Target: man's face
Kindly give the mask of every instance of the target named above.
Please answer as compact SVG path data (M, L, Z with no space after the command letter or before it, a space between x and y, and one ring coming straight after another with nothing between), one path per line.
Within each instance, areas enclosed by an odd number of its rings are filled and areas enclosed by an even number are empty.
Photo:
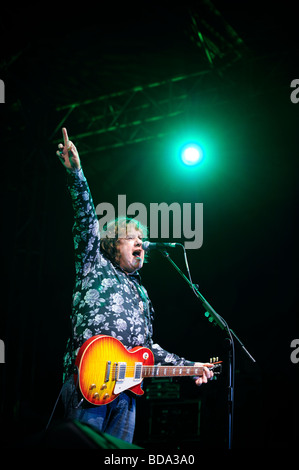
M119 238L118 250L119 254L118 261L121 268L128 273L133 273L133 272L142 268L144 260L144 251L142 248L142 237L143 235L141 231L137 230L134 226L129 224L127 227L127 233L126 238Z

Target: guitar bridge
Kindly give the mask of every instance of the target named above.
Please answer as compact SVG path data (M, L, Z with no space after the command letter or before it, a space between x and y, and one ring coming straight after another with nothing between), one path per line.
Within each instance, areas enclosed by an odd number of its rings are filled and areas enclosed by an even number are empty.
M104 382L108 382L109 380L111 365L111 361L107 361L106 365L105 376Z

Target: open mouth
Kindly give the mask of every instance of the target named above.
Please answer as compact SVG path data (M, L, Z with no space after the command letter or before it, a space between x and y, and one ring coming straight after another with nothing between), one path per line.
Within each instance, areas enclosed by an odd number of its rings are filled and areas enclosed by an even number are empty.
M141 259L141 255L140 257L141 253L141 251L139 248L137 251L136 249L133 253L133 256L137 258Z

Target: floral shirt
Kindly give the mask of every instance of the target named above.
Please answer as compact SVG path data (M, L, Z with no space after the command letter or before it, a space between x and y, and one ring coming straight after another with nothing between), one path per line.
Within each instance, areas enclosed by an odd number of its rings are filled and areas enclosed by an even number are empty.
M142 286L139 273L127 274L117 265L113 263L100 252L100 234L98 221L89 188L82 169L72 172L68 172L68 187L73 203L75 221L73 229L76 277L73 295L72 320L72 336L68 341L66 352L64 358L64 377L67 378L72 372L75 359L79 349L86 340L95 335L102 334L110 335L120 340L127 349L142 345L150 348L153 352L156 363L160 364L189 365L194 364L166 351L157 344L152 343L153 330L152 326L154 311L146 289Z

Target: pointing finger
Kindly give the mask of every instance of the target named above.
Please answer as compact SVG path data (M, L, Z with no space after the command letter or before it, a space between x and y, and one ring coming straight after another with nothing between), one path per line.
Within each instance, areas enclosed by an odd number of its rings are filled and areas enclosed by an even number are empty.
M66 128L62 128L63 139L64 141L64 145L67 146L69 140L68 137L67 129Z

